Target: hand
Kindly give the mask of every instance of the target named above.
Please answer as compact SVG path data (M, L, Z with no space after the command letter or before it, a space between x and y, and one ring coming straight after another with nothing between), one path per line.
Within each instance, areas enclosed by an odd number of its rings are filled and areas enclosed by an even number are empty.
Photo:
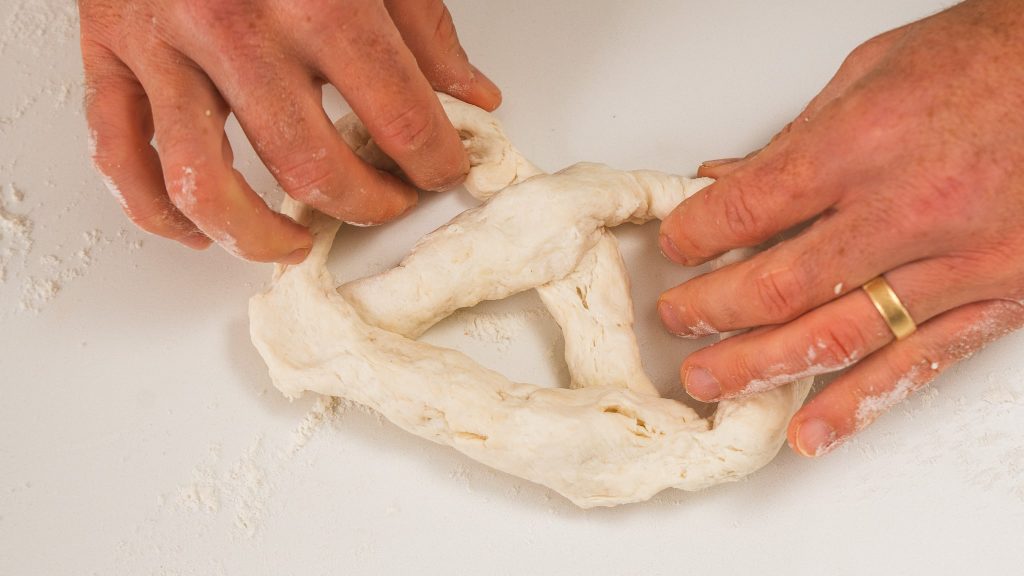
M754 246L810 221L806 229L749 260L706 274L662 294L659 313L670 331L688 337L763 326L690 355L680 369L689 394L705 402L766 390L798 378L852 367L812 399L793 417L788 430L789 445L805 456L822 455L947 368L1024 323L1024 41L1024 13L1016 0L969 0L942 13L868 41L852 53L829 84L768 146L745 160L707 163L700 172L718 181L682 204L662 223L660 243L667 258L693 266L731 249ZM920 328L899 343L859 286L883 274Z
M414 188L363 163L343 142L321 108L321 86L326 81L336 86L384 151L393 157L414 186L434 191L457 184L470 168L460 140L434 94L435 88L491 111L500 104L500 90L470 64L458 41L450 15L441 0L208 0L80 0L82 50L86 82L86 112L91 131L94 162L129 217L143 229L201 250L213 240L236 255L250 260L295 263L304 259L312 244L308 230L270 209L232 167L232 152L224 132L227 115L233 111L254 148L288 194L342 220L371 225L393 219L416 203Z

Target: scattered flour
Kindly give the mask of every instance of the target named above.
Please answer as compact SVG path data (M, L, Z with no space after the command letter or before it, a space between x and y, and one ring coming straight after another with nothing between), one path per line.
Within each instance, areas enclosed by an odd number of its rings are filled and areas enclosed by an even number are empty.
M340 416L347 405L332 397L320 397L291 434L289 440L282 445L271 448L267 447L263 434L257 434L245 452L228 466L223 460L221 445L211 444L204 459L192 469L190 481L177 487L174 510L180 512L218 514L223 508L231 512L233 525L240 536L253 540L259 533L278 477L326 423ZM168 498L161 497L160 501L167 503Z
M348 404L343 405L339 398L320 396L314 406L306 415L300 424L292 433L292 442L286 451L288 457L295 456L300 450L304 448L325 423L333 419L341 413Z
M47 213L39 208L44 206L37 201L29 209L25 191L11 181L0 187L0 287L11 282L15 290L20 288L20 298L17 305L9 308L19 310L24 313L38 313L72 283L86 275L101 253L115 243L122 246L129 253L137 251L143 246L142 240L135 239L123 228L112 237L97 229L82 232L77 243L65 240L37 258L32 255L39 252L35 236L37 225L31 214L37 211Z
M192 479L190 483L178 488L177 501L178 505L186 509L208 512L217 512L220 508L221 491L216 472L216 467L220 458L221 448L219 444L211 444L208 449L208 453L205 459L192 470Z
M544 308L529 308L523 310L499 313L483 313L471 311L461 311L457 313L462 322L465 335L478 341L497 344L498 350L503 352L508 351L512 342L527 326L530 320L548 315Z
M961 463L964 480L973 486L988 491L1006 492L1024 503L1024 444L1019 434L1019 423L1024 420L1024 387L1021 375L1018 371L1001 374L989 374L987 388L980 397L969 402L959 403L955 416L948 425L941 430L936 443L944 441Z
M77 2L40 2L36 0L21 0L15 4L4 21L3 32L0 36L0 55L5 54L12 46L27 49L32 55L40 55L47 46L51 48L74 39L77 31L78 19Z
M94 262L96 254L111 244L112 240L108 238L98 229L82 233L82 247L75 252L69 263L64 264L64 260L55 254L48 254L40 259L43 270L38 274L28 275L22 284L22 294L20 303L21 311L37 313L52 300L69 284L85 275Z
M21 94L16 101L8 105L7 113L0 113L0 135L6 135L41 102L52 100L54 109L60 110L66 107L69 102L76 99L81 89L81 83L71 83L64 81L49 80L31 92Z
M228 472L226 487L230 489L227 493L231 498L234 506L234 524L248 538L253 538L259 529L266 510L266 504L271 488L271 480L269 476L271 468L263 464L267 459L262 447L263 441L262 435L258 435L252 444Z
M24 192L19 189L14 183L8 183L7 188L7 195L12 201L16 203L20 203L24 201Z
M1024 375L1019 367L979 375L968 365L953 368L958 378L968 380L966 397L943 392L942 383L922 389L894 407L899 397L912 391L915 376L910 374L889 394L871 401L857 417L878 417L878 411L893 407L893 420L927 420L937 412L943 413L941 421L928 423L929 428L910 427L908 432L897 435L875 427L853 437L836 451L841 454L853 450L876 463L867 470L871 477L855 483L867 494L884 490L896 479L918 482L919 470L943 464L958 472L951 478L967 487L991 494L999 501L1007 495L1024 504L1024 444L1020 436L1020 422L1024 421ZM931 367L921 364L919 378L929 379L925 369ZM875 425L884 430L891 423L884 418ZM883 469L886 475L877 477Z
M8 210L5 200L5 196L10 197L12 202L22 203L24 199L23 193L12 184L7 184L5 194L0 194L0 284L6 282L13 266L17 266L20 271L26 267L28 256L33 247L33 223L26 214L21 214Z

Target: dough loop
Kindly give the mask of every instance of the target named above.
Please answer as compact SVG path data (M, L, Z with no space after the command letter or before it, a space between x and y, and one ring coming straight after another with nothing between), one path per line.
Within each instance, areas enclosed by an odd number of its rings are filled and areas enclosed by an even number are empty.
M287 198L281 210L312 229L316 241L304 264L277 267L270 288L250 300L251 335L277 387L290 398L308 391L342 397L372 408L406 431L453 448L487 465L552 488L581 507L608 506L645 500L666 488L696 490L746 476L769 462L782 445L788 420L801 405L812 383L809 378L746 398L721 401L713 417L704 420L682 402L661 398L643 371L634 332L629 282L613 235L605 228L664 217L681 201L710 182L649 171L625 172L594 164L578 164L550 176L533 166L509 143L496 120L483 110L442 95L443 106L462 136L473 164L465 186L483 202L422 239L397 268L337 287L325 264L340 223ZM456 351L419 342L415 338L455 310L535 288L562 330L572 389L548 388L512 382ZM353 116L340 120L337 129L362 158L384 169L395 169Z

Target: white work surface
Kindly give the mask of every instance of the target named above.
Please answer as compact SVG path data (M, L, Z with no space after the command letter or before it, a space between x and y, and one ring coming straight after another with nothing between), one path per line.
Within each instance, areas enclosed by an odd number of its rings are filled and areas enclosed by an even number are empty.
M547 489L481 466L450 449L413 437L353 406L325 412L312 397L289 403L275 390L248 336L247 299L265 285L272 268L236 260L216 248L199 254L139 232L128 223L89 165L83 114L76 11L67 1L8 0L0 6L0 250L5 268L0 292L0 575L436 574L1019 574L1024 545L1024 336L1009 337L952 371L836 453L814 462L783 450L772 464L742 482L693 493L668 491L643 504L583 512ZM740 155L762 144L824 84L849 50L869 36L942 7L934 0L651 1L539 0L498 2L449 1L467 51L505 90L500 116L517 147L550 171L581 160L691 174L702 159ZM516 380L555 384L563 380L560 337L532 294L458 314L428 334L429 340L457 346ZM619 230L633 279L640 336L648 369L664 390L677 390L676 365L696 345L663 335L652 308L659 291L692 275L663 261L655 246L656 224ZM332 268L342 280L392 266L419 236L473 203L462 190L431 198L405 220L376 230L345 230L336 245ZM274 193L272 180L231 123L239 167L258 190ZM332 117L342 112L334 95L326 98Z

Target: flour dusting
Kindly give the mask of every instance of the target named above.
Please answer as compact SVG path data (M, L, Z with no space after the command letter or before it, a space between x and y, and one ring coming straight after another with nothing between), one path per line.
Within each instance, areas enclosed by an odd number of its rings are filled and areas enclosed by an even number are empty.
M194 467L191 473L192 478L191 482L178 488L177 497L178 505L189 510L209 512L217 512L220 508L221 491L215 470L220 457L221 449L220 444L211 444L208 448L208 452L204 461Z
M265 503L271 486L262 445L264 439L258 435L240 458L233 463L228 470L221 472L221 445L212 443L204 460L195 466L191 473L191 481L177 488L176 506L179 510L195 512L218 513L225 502L230 505L235 528L250 539L256 535L265 511Z
M36 313L40 312L43 307L55 298L70 283L84 276L93 264L98 253L111 244L112 240L104 235L98 228L81 234L81 246L66 263L57 254L50 254L41 258L42 271L27 276L22 285L22 292L20 307L22 311Z
M881 479L873 478L862 483L865 491L877 490L879 484L888 485L892 479L907 476L916 482L919 469L934 468L938 462L946 464L958 473L950 480L998 497L1007 495L1024 504L1024 444L1020 436L1020 422L1024 420L1024 377L1018 367L979 375L972 366L957 366L957 378L968 380L967 395L950 395L939 383L917 392L893 410L892 403L912 390L913 374L886 397L875 399L860 416L877 416L874 411L888 408L894 412L890 417L897 419L918 420L937 410L945 414L941 422L926 429L911 427L902 435L884 434L880 436L874 428L850 439L847 445L840 448L840 452L854 450L876 462L869 470L874 477L882 469L887 475ZM923 364L920 377L925 377Z
M78 22L77 2L40 2L33 0L21 0L14 7L4 22L4 33L0 35L0 55L5 54L8 49L15 46L28 49L31 54L40 55L47 44L57 45L62 44L74 38Z
M7 184L7 194L10 199L15 203L20 203L24 201L24 192L20 189L12 182Z
M457 314L462 322L465 335L478 341L496 344L499 351L508 351L513 341L528 325L531 320L548 315L544 308L530 308L516 311L497 313L483 313L471 311L462 311Z
M922 377L924 372L921 365L915 365L895 383L892 389L879 394L865 397L860 402L855 416L857 429L863 429L876 419L880 415L898 404L907 398L911 392L923 385L934 376L934 371L927 377Z
M773 366L769 369L777 373L764 378L751 380L742 390L742 394L754 394L769 391L782 385L791 383L804 378L826 374L837 371L849 366L852 362L841 365L833 365L815 364L809 365L806 369L791 373L783 372L784 366Z
M24 194L12 184L8 184L5 188L5 193L0 193L0 284L5 283L12 272L11 268L16 267L21 271L25 268L29 254L33 247L33 223L25 213L18 213L8 209L5 197L10 198L11 202L20 203L24 201Z
M703 320L698 320L696 324L688 327L690 333L689 336L696 338L719 334L719 330L718 330L707 322Z
M195 194L197 189L196 182L196 175L195 171L192 167L186 166L181 169L182 173L176 184L180 194L180 207L183 211L188 212L195 207L197 201Z
M295 458L327 423L339 417L347 406L337 399L329 397L319 397L315 403L285 441L269 447L263 434L257 434L242 454L230 463L224 461L220 444L211 444L204 458L192 469L189 481L177 487L174 510L179 512L215 515L223 511L229 514L236 532L249 540L258 535L268 511L269 502L278 480Z
M304 448L326 422L332 420L340 414L345 408L340 399L333 397L319 396L312 409L308 412L299 425L292 433L292 442L286 451L288 456L293 456Z

